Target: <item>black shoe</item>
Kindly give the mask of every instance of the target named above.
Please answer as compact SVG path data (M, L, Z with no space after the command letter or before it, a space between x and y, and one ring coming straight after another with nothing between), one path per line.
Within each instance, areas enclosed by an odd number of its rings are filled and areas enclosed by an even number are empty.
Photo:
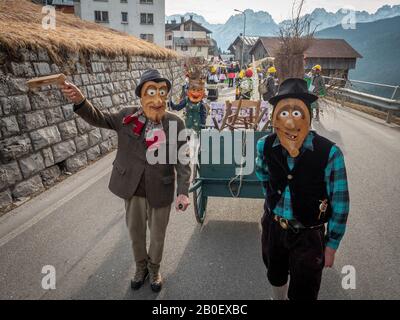
M145 281L149 275L149 273L147 269L146 270L142 279L138 280L131 280L131 287L133 290L137 290L141 288L143 285Z
M160 282L156 282L158 283L151 283L151 287L152 291L157 293L161 291L162 287L162 283Z

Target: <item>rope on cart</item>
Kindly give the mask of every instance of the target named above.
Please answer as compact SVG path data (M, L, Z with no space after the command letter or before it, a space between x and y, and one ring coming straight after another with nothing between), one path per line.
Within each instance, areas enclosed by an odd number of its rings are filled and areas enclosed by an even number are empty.
M237 198L239 197L241 191L243 180L243 178L244 160L246 153L246 138L247 134L246 130L242 130L242 153L240 169L240 173L231 179L228 184L228 187L232 197ZM236 181L238 180L239 178L239 185L236 193L233 192L232 188L232 184Z

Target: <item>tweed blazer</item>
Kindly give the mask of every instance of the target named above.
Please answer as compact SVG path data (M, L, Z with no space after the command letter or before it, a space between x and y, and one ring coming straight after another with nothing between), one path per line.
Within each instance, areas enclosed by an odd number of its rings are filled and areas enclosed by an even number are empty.
M109 185L110 191L119 197L125 199L130 199L134 194L140 182L142 175L145 175L145 185L146 197L151 207L156 208L161 208L170 205L174 200L175 181L177 181L177 195L188 195L188 191L190 183L191 169L189 164L183 164L178 161L169 159L170 154L169 150L177 150L176 155L187 141L178 141L177 136L181 130L185 129L184 121L180 117L173 113L167 111L162 121L163 126L167 141L165 145L166 149L166 164L150 164L146 158L146 149L144 133L140 136L135 135L132 130L133 123L127 125L123 124L124 117L132 114L139 109L136 107L128 107L114 113L102 111L93 105L87 100L80 106L74 106L74 111L87 122L93 126L113 130L117 132L118 138L118 145L116 158L113 163L113 168ZM174 139L170 139L170 127L173 122L176 130L171 130Z

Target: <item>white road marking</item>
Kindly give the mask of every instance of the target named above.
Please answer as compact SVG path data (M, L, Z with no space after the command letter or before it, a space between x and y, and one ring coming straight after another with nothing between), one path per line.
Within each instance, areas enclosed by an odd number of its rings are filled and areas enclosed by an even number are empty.
M42 212L34 216L34 217L15 229L0 239L0 247L1 247L37 223L54 212L56 210L92 185L105 176L112 170L112 168L108 168L98 175L90 179L72 192Z

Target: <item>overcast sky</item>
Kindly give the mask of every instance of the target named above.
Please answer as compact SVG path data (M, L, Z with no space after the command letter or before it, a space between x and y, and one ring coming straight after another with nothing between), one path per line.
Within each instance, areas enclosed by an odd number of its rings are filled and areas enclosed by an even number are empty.
M205 17L208 22L213 23L225 23L230 16L237 13L233 9L245 10L243 9L252 9L255 11L266 11L270 13L276 22L279 22L290 17L293 0L203 0L166 0L166 15L181 14L188 12L194 12ZM341 8L347 8L351 6L360 11L363 10L373 13L380 7L386 4L392 5L396 4L400 4L400 0L311 0L306 0L304 12L307 13L318 7L322 7L329 11L335 12Z

